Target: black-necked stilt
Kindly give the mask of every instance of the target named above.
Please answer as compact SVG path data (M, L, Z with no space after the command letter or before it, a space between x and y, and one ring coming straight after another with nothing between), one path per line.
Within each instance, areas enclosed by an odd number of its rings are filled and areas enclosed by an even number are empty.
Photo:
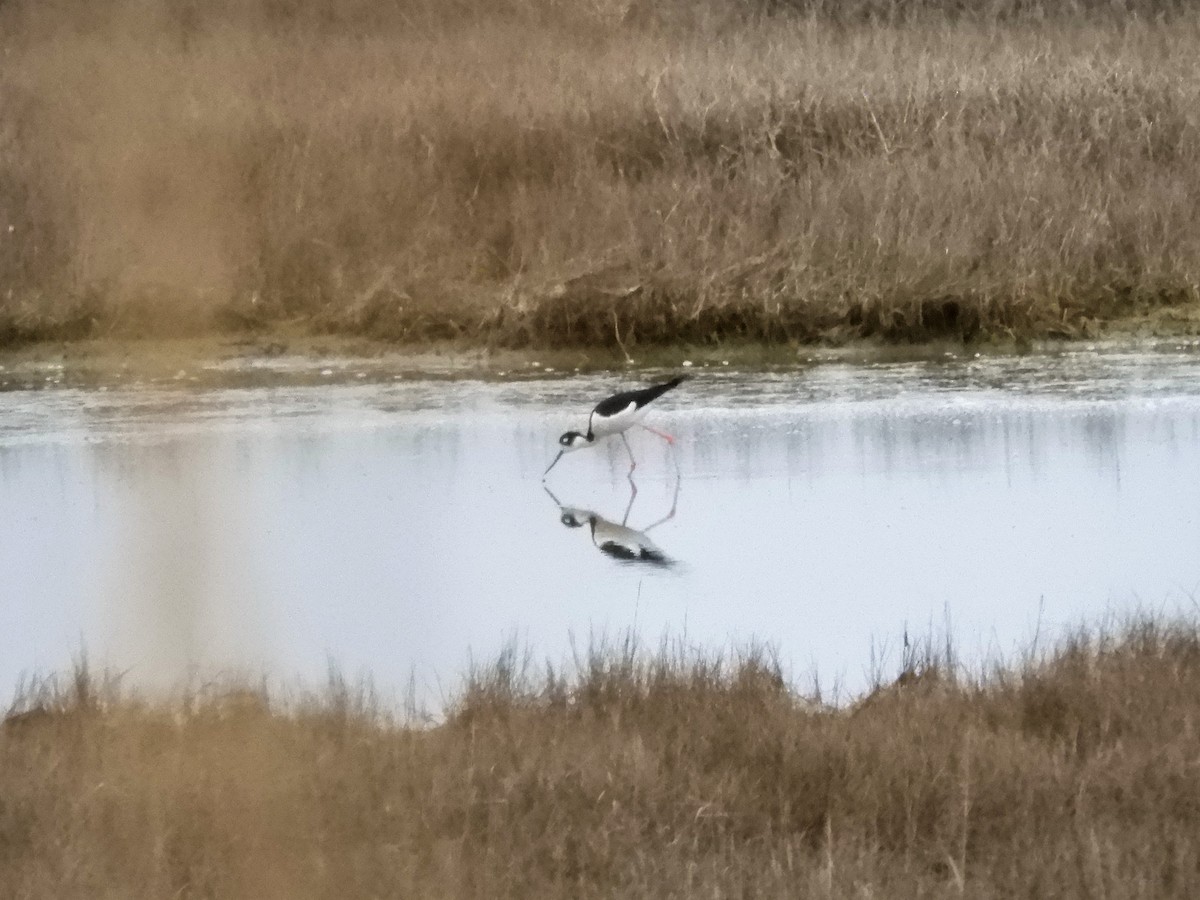
M668 515L639 531L631 527L627 523L637 493L635 485L621 523L609 520L594 511L563 505L549 489L545 488L546 492L560 509L560 523L569 528L588 527L593 544L604 554L620 561L646 564L666 568L672 567L676 563L648 537L647 533L675 516L680 483L677 481L671 508Z
M647 412L648 404L681 383L686 376L678 376L667 382L640 389L618 393L598 403L590 414L587 434L574 431L565 432L559 439L561 449L542 477L548 474L565 453L595 445L599 438L620 434L631 459L631 473L637 466L625 433L631 427L636 425L661 437L670 444L675 443L673 436L644 425L640 422Z

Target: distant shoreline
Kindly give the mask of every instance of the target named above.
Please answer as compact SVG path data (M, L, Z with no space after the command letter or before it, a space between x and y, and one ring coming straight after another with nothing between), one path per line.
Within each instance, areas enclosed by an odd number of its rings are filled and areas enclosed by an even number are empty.
M482 354L518 358L552 355L619 362L632 358L669 359L680 354L719 358L783 360L830 352L865 353L881 356L917 356L954 347L960 352L1022 352L1038 347L1068 346L1079 343L1200 337L1200 303L1166 305L1105 320L1091 319L1076 325L1056 323L1021 333L974 334L970 339L936 332L900 339L879 335L861 335L848 326L814 339L767 339L730 335L697 342L683 336L644 343L629 341L562 342L550 339L508 342L484 333L416 340L376 334L372 329L342 328L326 319L265 320L234 326L220 314L190 318L179 326L170 315L149 314L128 320L126 313L114 312L110 322L105 312L84 322L15 326L5 322L0 308L0 358L58 351L70 355L111 351L127 353L139 348L153 355L163 346L204 347L259 347L265 356L291 346L303 353L321 353L324 346L337 355L395 353L408 356L437 355L469 356Z
M836 346L731 342L714 346L685 345L633 346L626 352L609 347L579 347L560 349L514 349L481 347L464 340L406 344L345 335L313 334L299 327L275 328L252 334L214 334L186 337L101 338L66 341L33 341L0 348L0 387L24 379L42 380L47 372L60 373L78 383L105 382L117 376L146 380L170 379L184 368L193 373L214 366L263 366L277 359L284 368L321 369L326 362L337 367L363 362L376 371L430 377L517 378L605 371L740 369L744 370L800 368L821 363L877 364L890 362L967 360L974 357L1075 352L1083 350L1175 351L1200 346L1200 334L1190 329L1170 329L1130 321L1096 339L1055 339L1027 341L931 341L900 344L859 339Z

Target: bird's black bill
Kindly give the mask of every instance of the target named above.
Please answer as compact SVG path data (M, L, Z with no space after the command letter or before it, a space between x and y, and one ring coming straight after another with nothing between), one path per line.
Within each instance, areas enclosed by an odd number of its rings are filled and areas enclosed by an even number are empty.
M543 478L544 478L563 456L565 451L560 450L558 454L547 469L544 471Z

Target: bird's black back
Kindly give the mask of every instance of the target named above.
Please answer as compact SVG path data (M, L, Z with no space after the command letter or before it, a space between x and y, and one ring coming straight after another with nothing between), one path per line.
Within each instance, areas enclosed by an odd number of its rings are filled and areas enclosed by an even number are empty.
M659 397L666 392L682 383L686 376L678 376L667 382L641 389L618 393L600 402L594 409L594 413L603 416L611 416L624 410L632 403L639 409Z

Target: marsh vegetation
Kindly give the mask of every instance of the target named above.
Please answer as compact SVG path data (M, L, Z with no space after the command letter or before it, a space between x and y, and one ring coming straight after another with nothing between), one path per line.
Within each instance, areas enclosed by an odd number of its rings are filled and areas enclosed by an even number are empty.
M594 646L565 671L534 666L513 650L476 672L436 728L391 710L368 689L335 676L321 693L270 696L251 685L209 685L164 702L146 702L80 667L72 677L29 684L0 732L0 885L7 896L434 897L904 896L909 897L1193 897L1200 881L1200 775L1194 763L1200 677L1200 634L1193 623L1141 620L1114 631L1078 633L1047 654L1032 648L1026 658L970 676L955 665L950 653L928 643L906 652L899 674L856 703L835 709L788 683L770 653L754 649L717 656L669 644L652 653L629 642Z
M272 328L281 322L410 342L438 340L539 347L669 342L903 340L1091 334L1131 317L1174 330L1195 328L1200 266L1195 210L1200 199L1200 73L1194 64L1200 17L1185 5L1149 0L1113 3L741 0L525 0L448 2L107 0L99 3L7 1L0 8L0 343L39 338L200 332L220 328Z

